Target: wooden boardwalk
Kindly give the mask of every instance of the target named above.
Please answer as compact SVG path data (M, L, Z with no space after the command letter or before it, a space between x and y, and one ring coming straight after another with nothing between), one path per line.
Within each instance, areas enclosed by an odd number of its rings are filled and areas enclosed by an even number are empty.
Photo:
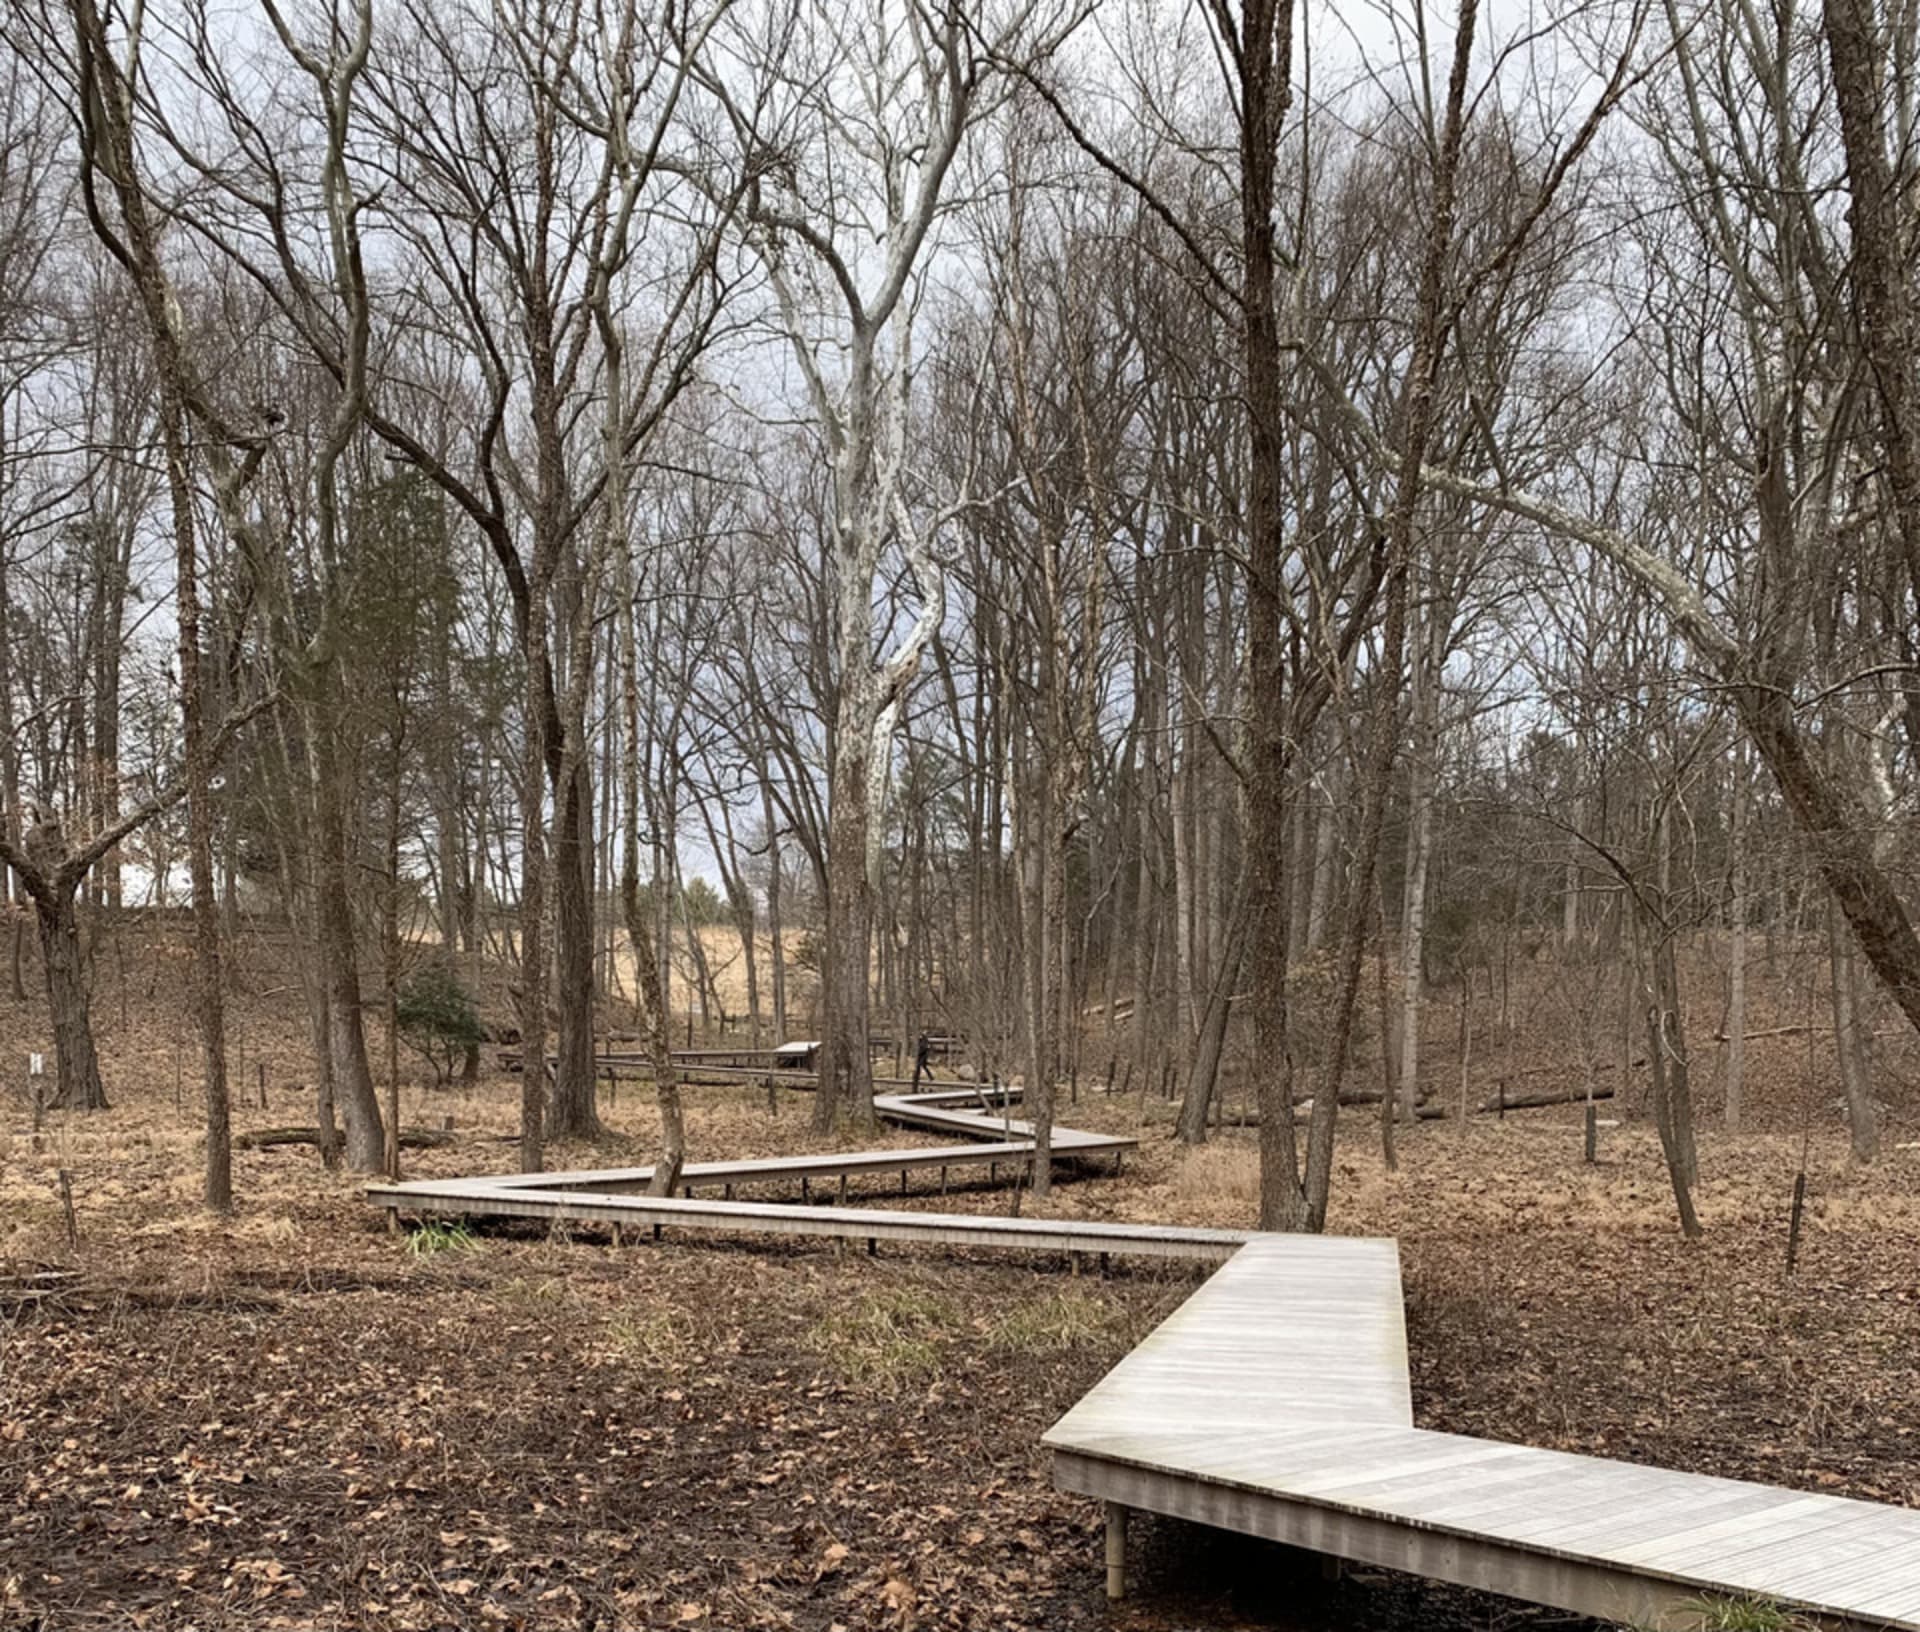
M860 1239L1080 1255L1122 1254L1219 1263L1214 1275L1047 1432L1057 1486L1106 1504L1108 1592L1124 1588L1126 1514L1146 1510L1644 1628L1693 1627L1707 1599L1763 1600L1848 1632L1920 1632L1920 1511L1421 1430L1413 1425L1397 1245L1388 1241L952 1214L733 1199L733 1189L791 1186L897 1172L903 1184L933 1168L1031 1166L1031 1128L965 1085L875 1099L888 1119L968 1136L970 1145L688 1165L679 1197L644 1196L647 1167L371 1185L369 1200L398 1211L581 1219L625 1227ZM1056 1128L1055 1151L1062 1159L1119 1158L1132 1140Z
M1119 1564L1126 1509L1144 1509L1640 1627L1689 1626L1706 1598L1760 1599L1844 1628L1920 1628L1920 1511L1421 1430L1412 1425L1397 1252L1391 1241L1257 1236L1048 1432L1058 1486L1110 1503L1110 1563Z

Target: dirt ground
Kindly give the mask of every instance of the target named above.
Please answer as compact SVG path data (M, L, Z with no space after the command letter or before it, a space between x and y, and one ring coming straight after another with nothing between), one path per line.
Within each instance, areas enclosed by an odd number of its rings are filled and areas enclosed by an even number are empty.
M1278 1550L1171 1524L1142 1526L1136 1596L1115 1613L1103 1604L1094 1508L1052 1491L1038 1438L1048 1424L1196 1284L1192 1270L1129 1270L1102 1281L1012 1257L689 1239L615 1249L603 1235L516 1227L397 1236L305 1147L238 1154L239 1215L218 1223L197 1211L195 1106L173 1100L174 1027L134 1005L104 1040L115 1109L31 1132L15 1100L0 1116L0 1625L9 1628L479 1628L1114 1629L1135 1632L1264 1627L1313 1632L1568 1626L1564 1618L1366 1571L1335 1584ZM1371 1121L1350 1112L1336 1176L1336 1229L1398 1236L1405 1259L1417 1417L1424 1425L1920 1505L1920 1133L1896 1120L1875 1168L1851 1170L1835 1128L1810 1139L1808 1213L1797 1273L1784 1274L1788 1212L1800 1134L1702 1135L1704 1242L1680 1240L1652 1134L1634 1118L1603 1133L1599 1166L1585 1166L1576 1116L1549 1111L1402 1130L1400 1171L1383 1170ZM1229 1129L1196 1153L1175 1146L1166 1105L1084 1091L1061 1120L1140 1135L1125 1176L1062 1184L1053 1208L1067 1215L1249 1224L1256 1180L1250 1133ZM469 1095L408 1090L407 1122L454 1121L455 1142L409 1161L419 1175L508 1169L517 1083L503 1077ZM817 1149L802 1100L708 1087L691 1093L695 1157ZM302 1120L298 1027L274 1021L288 999L266 981L238 1006L251 1083L266 1066L269 1106L241 1111L242 1127ZM557 1152L556 1165L648 1160L653 1115L643 1092L620 1089L608 1146ZM56 1175L70 1173L79 1246L69 1247ZM1006 1193L979 1190L946 1205L1005 1210Z

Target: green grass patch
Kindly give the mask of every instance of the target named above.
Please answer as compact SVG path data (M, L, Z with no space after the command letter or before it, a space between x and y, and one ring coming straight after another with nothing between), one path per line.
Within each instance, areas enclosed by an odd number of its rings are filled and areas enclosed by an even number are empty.
M478 1250L479 1240L468 1227L456 1220L425 1220L409 1234L407 1252L416 1257L430 1257L444 1252Z
M991 1319L986 1334L988 1346L1003 1353L1022 1355L1059 1353L1084 1346L1108 1343L1120 1327L1123 1315L1114 1302L1095 1291L1069 1284L1016 1303Z
M700 1354L689 1319L668 1309L639 1312L621 1310L608 1317L605 1330L609 1345L622 1359L670 1374L684 1372Z
M850 1382L873 1385L889 1392L930 1378L940 1369L945 1346L962 1324L953 1306L944 1298L922 1287L900 1286L860 1293L818 1319L808 1333L809 1347Z
M1809 1632L1810 1624L1803 1618L1766 1599L1707 1596L1687 1602L1684 1608L1686 1626L1694 1632Z

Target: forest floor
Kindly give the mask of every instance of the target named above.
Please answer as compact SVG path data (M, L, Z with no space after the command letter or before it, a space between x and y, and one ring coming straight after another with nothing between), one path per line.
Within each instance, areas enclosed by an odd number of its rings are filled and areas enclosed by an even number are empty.
M1197 1284L1183 1267L1072 1279L1057 1265L975 1254L690 1239L614 1249L603 1234L506 1224L469 1235L391 1235L351 1178L323 1174L307 1146L236 1155L237 1215L219 1222L198 1211L196 1107L173 1097L168 1015L134 1010L105 1049L115 1108L30 1131L22 1107L0 1094L0 1626L11 1628L549 1628L1044 1629L1444 1632L1569 1624L1565 1618L1369 1571L1332 1584L1279 1550L1169 1523L1144 1525L1133 1598L1107 1610L1093 1505L1053 1492L1038 1438L1050 1422ZM1785 1275L1787 1221L1800 1134L1702 1135L1704 1241L1679 1238L1653 1134L1635 1118L1603 1132L1599 1165L1584 1165L1577 1109L1401 1129L1399 1172L1384 1170L1371 1116L1348 1112L1335 1180L1335 1229L1401 1240L1418 1421L1448 1429L1920 1506L1920 1130L1896 1122L1873 1169L1850 1168L1838 1130L1817 1128L1806 1146L1810 1198L1797 1273ZM1062 1122L1139 1134L1126 1174L1061 1184L1050 1207L1062 1215L1247 1225L1256 1193L1251 1133L1229 1128L1198 1152L1175 1145L1165 1104L1083 1091ZM511 1169L517 1081L498 1077L469 1093L408 1090L407 1123L454 1120L454 1143L408 1156L417 1177ZM805 1098L690 1089L690 1142L696 1159L836 1147L809 1131ZM237 1114L242 1128L303 1120L297 1015L265 988L236 1012L270 1096ZM555 1166L649 1160L655 1119L645 1091L621 1085L605 1145L556 1151ZM911 1204L1006 1211L1010 1195L984 1189ZM70 1246L57 1181L69 1173L79 1242Z

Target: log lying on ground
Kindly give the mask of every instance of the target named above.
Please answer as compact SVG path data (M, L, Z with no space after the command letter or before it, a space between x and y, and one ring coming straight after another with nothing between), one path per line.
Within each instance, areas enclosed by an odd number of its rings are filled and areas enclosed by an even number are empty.
M244 1131L234 1136L233 1143L237 1149L261 1149L297 1145L319 1145L319 1129L314 1126L285 1127ZM436 1148L451 1144L456 1136L450 1131L431 1129L405 1129L400 1133L401 1148Z
M1504 1108L1507 1112L1584 1102L1589 1096L1584 1088L1517 1092L1505 1097ZM1379 1106L1383 1096L1381 1090L1353 1090L1340 1094L1341 1107ZM1415 1120L1442 1120L1453 1114L1448 1107L1435 1099L1420 1103L1415 1112ZM1473 1106L1477 1114L1498 1115L1502 1108L1502 1100L1497 1095ZM1303 1121L1310 1117L1314 1101L1310 1098L1295 1103L1295 1121ZM1244 1118L1227 1117L1225 1126L1258 1126L1257 1112ZM1595 1086L1591 1096L1596 1101L1614 1099L1616 1090L1609 1086Z
M1807 1035L1810 1031L1815 1035L1831 1035L1834 1028L1830 1025L1789 1024L1761 1029L1748 1029L1743 1034L1743 1041L1750 1042ZM1871 1035L1876 1040L1904 1035L1911 1031L1910 1027L1896 1027L1872 1031ZM1723 1030L1714 1033L1711 1040L1717 1043L1726 1043L1731 1040L1729 1034Z
M1341 1108L1379 1106L1384 1096L1381 1090L1351 1090L1340 1094L1339 1101ZM1417 1106L1414 1115L1414 1120L1436 1120L1444 1118L1448 1113L1441 1104L1424 1101ZM1314 1102L1313 1097L1295 1103L1294 1107L1295 1121L1305 1121L1310 1117ZM1256 1117L1251 1119L1249 1125L1258 1124Z
M1525 1077L1552 1074L1567 1075L1568 1067L1561 1062L1508 1069L1504 1074L1513 1077ZM1610 1073L1619 1069L1617 1057L1595 1062L1594 1069L1596 1073ZM1636 1056L1630 1063L1630 1069L1638 1070L1646 1066L1648 1062L1644 1056ZM1575 1097L1585 1097L1583 1092Z
M1594 1086L1590 1096L1585 1088L1526 1091L1507 1095L1503 1100L1498 1096L1480 1102L1475 1108L1478 1113L1497 1114L1502 1110L1511 1111L1585 1102L1589 1097L1596 1101L1615 1098L1615 1089L1610 1086Z

